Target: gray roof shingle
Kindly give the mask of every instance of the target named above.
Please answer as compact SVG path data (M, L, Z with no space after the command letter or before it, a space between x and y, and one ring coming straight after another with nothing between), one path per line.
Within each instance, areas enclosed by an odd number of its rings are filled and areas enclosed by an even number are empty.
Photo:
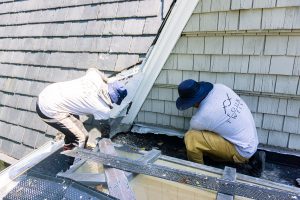
M40 120L35 113L35 107L36 97L47 84L77 78L85 73L86 68L97 67L108 75L126 68L144 59L154 40L163 21L162 12L170 9L170 0L166 4L160 0L69 0L60 1L44 0L29 0L27 1L8 1L4 3L0 2L0 95L0 124L7 133L6 138L18 142L0 146L0 151L6 152L16 158L22 157L16 150L23 149L27 152L27 148L34 148L49 139L49 136L54 134L52 129L48 128L49 134L48 136L46 124ZM15 137L18 132L25 137L26 148L20 142L21 138ZM28 132L36 133L33 140ZM35 140L39 141L37 146L33 144ZM9 129L10 125L14 128Z
M24 135L26 129L22 127L13 125L12 124L9 136L9 140L10 139L18 143L21 143L23 139Z

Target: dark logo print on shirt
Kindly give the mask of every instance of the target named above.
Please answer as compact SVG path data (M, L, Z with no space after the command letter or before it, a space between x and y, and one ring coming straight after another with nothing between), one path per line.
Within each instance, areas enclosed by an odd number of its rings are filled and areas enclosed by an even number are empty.
M227 99L226 98L223 102L223 109L226 116L227 114L228 118L227 122L230 123L231 123L232 118L233 120L237 119L237 118L243 107L243 104L240 98L233 99L230 97L229 97L228 93L226 93Z

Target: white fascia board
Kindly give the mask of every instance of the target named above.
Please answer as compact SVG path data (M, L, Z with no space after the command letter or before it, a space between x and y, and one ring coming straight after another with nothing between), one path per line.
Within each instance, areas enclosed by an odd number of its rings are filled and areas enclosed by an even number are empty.
M36 150L24 157L16 163L10 166L4 170L0 173L0 196L6 192L4 191L11 190L5 186L11 185L9 184L14 181L17 177L21 175L29 169L43 160L47 157L52 154L63 146L63 141L58 142L54 142L50 141L45 144Z
M124 117L121 123L128 124L132 124L140 109L153 85L160 72L171 52L176 43L181 35L184 28L198 3L198 0L177 0L172 10L170 15L167 20L154 47L147 60L142 70L143 78L140 83L137 87L138 87L132 101L132 105L127 116Z

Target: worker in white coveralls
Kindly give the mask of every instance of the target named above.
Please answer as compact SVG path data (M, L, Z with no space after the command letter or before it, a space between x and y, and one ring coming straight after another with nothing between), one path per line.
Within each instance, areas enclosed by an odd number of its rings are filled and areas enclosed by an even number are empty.
M260 176L264 168L265 156L265 152L261 151L257 151L258 139L256 128L252 115L246 104L233 90L222 84L214 84L207 82L197 82L191 78L180 83L178 90L179 96L175 104L179 110L184 110L193 107L197 108L196 112L192 117L190 123L190 128L185 135L184 139L187 151L187 155L189 160L199 163L204 164L203 156L207 156L213 160L217 161L234 163L238 166L246 170L253 176Z
M85 148L88 137L88 133L79 119L79 115L92 114L96 120L107 120L110 116L110 112L114 104L120 105L122 101L127 95L127 91L124 86L124 85L117 81L112 83L107 83L107 79L106 76L95 68L90 68L83 77L74 80L63 82L55 83L48 86L39 94L36 108L37 114L49 125L61 132L65 135L65 141L64 150L70 150L77 146L83 148Z

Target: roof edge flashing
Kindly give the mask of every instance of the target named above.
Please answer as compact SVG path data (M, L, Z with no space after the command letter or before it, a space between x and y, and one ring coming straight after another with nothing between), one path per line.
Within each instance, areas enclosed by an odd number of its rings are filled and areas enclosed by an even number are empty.
M179 130L162 127L155 125L151 125L139 123L135 123L137 124L134 124L131 130L131 132L137 132L135 133L145 134L149 133L165 135L172 136L176 136L180 138L183 138L185 132L183 130Z
M21 159L16 163L10 166L4 170L0 173L0 181L1 179L0 186L0 193L1 195L5 193L6 192L2 190L6 190L5 186L9 185L16 178L38 163L43 160L48 156L55 152L63 146L63 141L56 142L50 141L49 141L39 148L35 150L31 153Z
M145 64L142 70L142 74L143 78L138 87L132 101L134 106L129 111L128 115L123 118L122 123L127 124L132 124L140 109L147 96L160 72L163 66L167 59L180 36L195 7L197 6L198 0L181 0L176 2L169 17L168 17L156 43Z

